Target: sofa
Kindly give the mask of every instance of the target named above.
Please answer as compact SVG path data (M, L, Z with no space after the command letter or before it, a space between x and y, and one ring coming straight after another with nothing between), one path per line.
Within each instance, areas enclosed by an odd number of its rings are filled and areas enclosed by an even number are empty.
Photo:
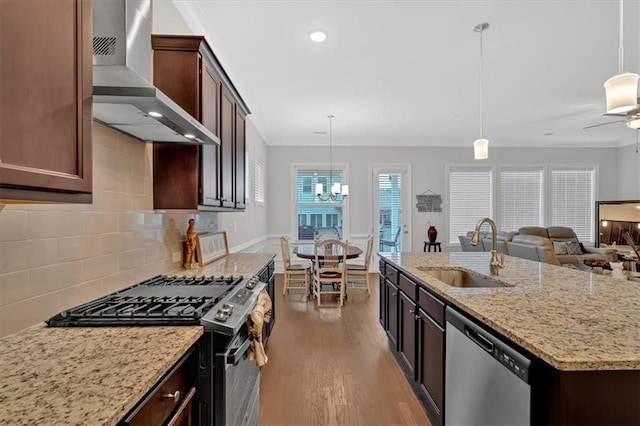
M498 231L497 236L497 252L544 263L559 265L570 263L583 263L585 258L593 258L608 261L617 261L616 249L604 248L585 247L580 243L573 229L566 227L542 227L532 226L520 228L517 232L510 232ZM469 231L466 235L459 236L462 251L490 251L492 246L491 233L480 232L480 244L474 247L470 244L473 232Z
M522 246L535 246L540 260L549 263L557 264L578 263L584 263L584 259L593 258L603 260L608 262L617 261L616 249L604 248L586 247L580 243L573 229L569 227L544 227L530 226L520 228L508 246L509 254L516 255L513 250L523 250L527 248Z
M469 231L466 235L459 236L459 240L461 245L462 251L468 252L473 251L479 252L486 251L491 251L492 247L492 235L488 232L480 232L480 243L476 246L471 246L471 240L473 235L473 231ZM512 238L518 233L512 232L498 231L496 240L497 242L497 252L500 253L508 254L506 243L512 240Z

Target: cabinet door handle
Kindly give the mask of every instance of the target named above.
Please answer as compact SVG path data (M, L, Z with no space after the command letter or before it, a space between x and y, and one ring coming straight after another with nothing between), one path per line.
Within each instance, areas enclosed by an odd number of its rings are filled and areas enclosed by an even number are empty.
M396 292L392 292L392 296L395 296L393 297L397 296L397 293Z
M172 394L168 394L163 396L166 398L174 399L173 400L174 402L178 402L180 398L180 394L181 395L179 390L177 390Z
M409 312L410 313L412 314L416 312L412 309L410 309Z

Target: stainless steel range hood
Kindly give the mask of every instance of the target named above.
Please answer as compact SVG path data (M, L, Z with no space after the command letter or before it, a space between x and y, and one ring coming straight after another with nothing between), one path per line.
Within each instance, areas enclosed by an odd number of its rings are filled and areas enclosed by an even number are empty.
M151 44L151 0L93 0L93 116L94 120L144 141L198 144L220 144L219 138L206 128L167 96L151 84L152 51Z

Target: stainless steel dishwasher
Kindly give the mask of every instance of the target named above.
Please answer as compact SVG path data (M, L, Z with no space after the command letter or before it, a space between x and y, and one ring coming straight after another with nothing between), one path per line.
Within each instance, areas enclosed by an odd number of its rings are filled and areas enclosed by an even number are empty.
M531 388L529 380L529 372L530 360L453 309L447 306L446 317L445 397L445 424L453 426L466 425L529 425L531 420Z

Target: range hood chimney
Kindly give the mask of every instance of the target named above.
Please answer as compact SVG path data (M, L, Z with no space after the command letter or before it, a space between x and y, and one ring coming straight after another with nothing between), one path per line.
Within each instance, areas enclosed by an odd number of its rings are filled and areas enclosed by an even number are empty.
M206 128L166 95L151 84L152 51L151 44L151 0L93 0L93 119L143 141L154 142L166 142L196 144L220 144L219 138Z

